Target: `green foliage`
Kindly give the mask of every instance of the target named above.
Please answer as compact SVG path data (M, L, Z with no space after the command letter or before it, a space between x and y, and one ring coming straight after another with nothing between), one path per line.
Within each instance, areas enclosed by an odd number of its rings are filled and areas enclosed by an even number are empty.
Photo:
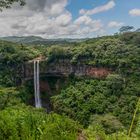
M137 140L136 135L139 139L139 120L138 113L132 130L136 132L132 134L132 138L128 138L126 132L130 126L130 125L135 108L137 99L140 95L140 50L139 44L140 36L139 32L130 32L118 35L98 38L94 39L90 39L86 41L78 43L74 45L68 44L64 46L57 45L49 47L42 47L25 46L3 41L0 41L0 139L5 140L43 140L47 138L47 140L76 140L78 135L82 134L79 124L63 116L67 116L83 125L85 127L84 136L91 140L101 139L102 140ZM66 82L60 82L64 85L62 90L57 91L59 94L52 97L52 103L54 108L54 112L61 114L61 116L53 113L47 114L44 110L39 110L23 105L23 102L27 104L32 103L33 93L32 85L28 81L25 85L18 88L2 88L5 87L9 87L17 85L21 82L23 72L22 65L27 61L41 55L45 54L49 63L66 59L66 62L82 64L83 65L90 65L94 67L110 68L112 70L112 74L103 79L87 79L86 77L79 79L73 77ZM49 81L51 89L52 89L56 80L50 77Z
M48 56L48 62L53 61L59 59L63 59L71 57L70 56L69 52L67 47L60 47L56 45L53 45L55 46L51 46L50 49L49 47L46 55Z
M120 39L128 44L133 44L139 46L140 46L140 32L139 32L135 31L137 32L130 32L122 33L124 34L120 35Z
M114 133L110 135L106 135L104 131L99 127L95 126L98 127L96 129L93 127L89 127L86 131L85 129L85 133L87 136L87 140L99 140L97 139L102 140L139 140L135 135L131 137L128 137L126 132L120 132ZM100 129L97 129L98 128Z
M121 72L128 71L126 72L130 73L130 69L132 69L136 71L140 66L139 62L140 60L140 55L139 41L139 37L140 37L139 33L132 33L132 35L134 39L130 40L129 37L128 40L132 43L128 43L127 39L123 39L123 34L117 37L104 38L93 40L93 43L91 40L84 42L83 42L78 45L71 47L66 47L64 48L60 46L56 46L48 49L49 53L46 54L48 60L52 60L63 59L67 58L73 63L77 63L88 64L99 67L109 67L116 70L116 71ZM127 36L124 35L124 37L128 38L127 37Z
M88 140L97 140L98 139L105 140L106 136L104 129L100 124L95 124L97 125L89 125L89 127L84 131L86 136Z
M111 113L115 116L116 116L119 121L126 127L129 127L135 107L137 96L136 96L134 91L133 90L133 95L131 95L125 91L125 83L123 82L123 78L122 78L118 75L110 75L104 80L83 80L79 81L73 80L76 82L71 83L67 88L63 89L59 95L52 97L52 101L54 106L54 110L58 113L63 114L63 113L74 119L78 121L85 126L89 126L90 117L94 114L102 114ZM131 87L132 90L135 87Z
M14 106L20 104L21 102L20 98L19 97L19 92L14 88L0 88L0 110L2 110L8 107Z
M122 26L119 31L122 33L123 32L128 32L134 29L134 27L132 26Z
M127 132L122 130L120 131L115 132L117 133L107 134L105 133L106 129L104 128L103 127L101 124L98 124L94 125L96 124L92 124L86 129L85 129L83 133L85 134L87 140L99 140L97 139L102 140L138 140L135 134L131 134L133 135L130 137L128 137ZM109 121L111 120L107 120L105 121ZM110 123L109 124L110 126Z
M137 119L137 123L135 128L135 132L138 138L140 139L140 101L138 104L138 113L137 117L138 115Z
M9 86L14 86L21 82L21 78L23 75L23 71L22 67L24 63L25 62L38 56L40 52L36 50L33 48L28 47L21 45L20 45L13 43L2 41L0 41L0 85Z
M19 2L22 7L25 3L25 0L1 0L0 3L0 9L2 12L3 8L10 8L13 3L18 2Z
M93 115L90 120L91 124L90 122L90 126L98 126L98 125L102 127L103 128L105 133L108 134L114 133L119 131L123 131L124 128L120 121L114 116L113 116L109 114L105 114L107 115Z
M46 140L44 139L51 140L58 140L56 139L63 140L75 140L77 136L78 131L80 128L80 126L75 122L65 117L57 115L58 114L51 114L47 115L45 111L41 110L38 110L24 106L20 106L22 107L18 107L8 108L2 111L0 111L0 139L3 140Z

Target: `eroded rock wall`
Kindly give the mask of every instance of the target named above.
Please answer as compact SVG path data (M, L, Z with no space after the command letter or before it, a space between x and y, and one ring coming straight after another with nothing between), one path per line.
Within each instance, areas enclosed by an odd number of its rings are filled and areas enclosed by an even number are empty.
M58 75L62 76L60 75L67 76L71 75L80 76L86 76L96 78L100 78L105 77L112 72L112 70L108 68L100 67L96 67L92 65L80 64L82 63L74 64L70 63L70 61L68 60L58 60L58 61L50 63L48 63L45 61L41 61L40 64L40 75ZM34 73L33 67L33 63L26 63L24 67L24 77L27 78L33 77Z

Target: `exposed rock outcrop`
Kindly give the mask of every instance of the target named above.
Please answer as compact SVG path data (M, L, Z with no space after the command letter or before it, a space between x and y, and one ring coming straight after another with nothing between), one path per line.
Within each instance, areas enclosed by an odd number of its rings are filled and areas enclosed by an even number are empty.
M108 68L100 67L96 67L91 65L81 64L73 64L68 60L59 60L55 62L48 63L45 61L41 61L40 64L40 75L45 75L50 76L48 75L59 76L67 76L71 75L80 76L84 76L96 78L103 78L105 77L112 72L112 70ZM26 79L33 77L34 72L33 69L33 64L31 61L30 63L26 63L24 67L24 78Z

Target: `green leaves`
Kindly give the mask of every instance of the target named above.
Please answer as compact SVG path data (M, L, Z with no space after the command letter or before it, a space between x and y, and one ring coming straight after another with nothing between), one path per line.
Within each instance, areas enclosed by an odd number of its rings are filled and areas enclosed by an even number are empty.
M45 111L41 110L38 110L24 106L20 107L10 108L8 108L2 111L0 111L0 139L5 140L46 140L44 139L51 140L58 140L56 139L65 140L75 140L77 136L78 131L81 127L75 122L71 120L66 117L57 115L58 114L52 114L54 113L48 115Z
M140 33L134 32L130 33L127 33L123 35L107 37L104 37L95 39L91 39L74 46L69 46L63 47L58 45L47 49L49 53L45 53L48 58L48 60L50 60L55 61L59 59L64 59L68 58L71 63L77 63L88 64L99 67L108 67L120 72L128 71L128 69L132 69L132 70L136 69L140 66L139 63L140 59L139 54L140 54L139 41Z
M2 110L8 107L9 107L21 104L21 101L19 97L17 96L19 96L19 92L14 88L0 88L0 110Z
M0 85L9 86L14 86L20 83L22 75L23 70L22 69L23 64L27 61L32 59L40 54L40 52L35 49L34 48L21 45L14 43L12 43L4 41L0 41Z
M16 2L17 2L22 6L26 5L25 4L25 0L0 0L0 11L1 11L5 8L11 8L12 4Z
M54 110L58 113L67 115L75 120L79 121L79 122L85 126L89 125L90 116L94 114L102 114L110 113L115 116L116 116L119 121L127 127L128 127L131 121L132 116L136 101L137 98L135 92L133 92L133 95L130 95L128 91L127 93L124 89L126 88L123 79L120 75L115 74L111 74L104 80L86 80L76 81L75 79L75 84L73 84L69 85L66 89L63 89L59 95L52 97L53 107L54 105ZM135 87L131 87L132 90Z
M129 32L133 30L135 28L132 26L122 26L119 31L122 33L125 32Z

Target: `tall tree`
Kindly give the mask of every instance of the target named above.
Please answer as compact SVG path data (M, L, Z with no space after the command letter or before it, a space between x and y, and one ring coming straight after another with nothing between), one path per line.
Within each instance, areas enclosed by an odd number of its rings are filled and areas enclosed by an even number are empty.
M134 29L134 27L132 26L123 26L119 29L120 33L127 32L128 32Z
M22 7L25 3L25 0L0 0L0 11L1 11L5 8L10 8L13 3L18 2Z

